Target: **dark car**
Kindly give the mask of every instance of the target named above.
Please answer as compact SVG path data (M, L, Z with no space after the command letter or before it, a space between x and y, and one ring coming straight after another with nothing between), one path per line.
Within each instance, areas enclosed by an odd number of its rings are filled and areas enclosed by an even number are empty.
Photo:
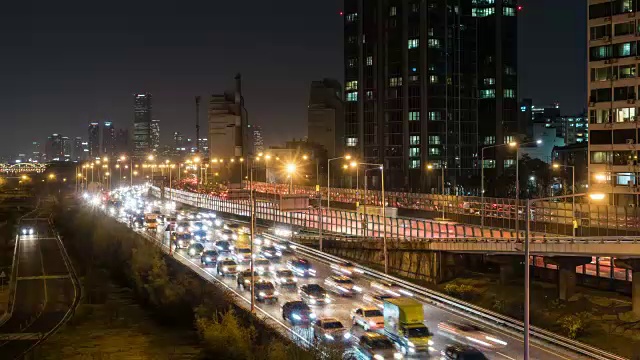
M263 279L255 280L255 284L254 295L256 300L260 302L271 302L269 303L277 302L279 293L276 290L272 282L268 280Z
M308 305L301 301L293 301L285 303L282 307L282 316L285 321L289 321L293 324L308 324L315 320L316 316L311 310Z
M230 259L225 259L227 260L222 260L217 263L217 274L220 275L224 276L233 275L237 274L238 270L237 268L237 264L234 260Z
M234 248L233 247L229 241L223 240L219 240L215 242L215 246L217 250L222 251L230 251Z
M191 234L187 233L180 233L176 235L175 246L176 248L187 249L189 246L193 241Z
M204 251L204 245L200 243L196 242L197 243L190 244L187 250L187 254L192 257L197 257L202 255Z
M193 238L197 241L207 241L208 239L208 235L206 231L204 230L195 230L197 231L193 231L192 234Z
M441 351L442 359L453 360L487 360L487 357L481 352L475 348L470 346L464 345L448 345L445 349Z
M207 266L214 265L217 261L218 256L218 252L215 250L205 250L201 256L201 261L202 265Z
M307 260L303 258L296 258L298 259L288 260L287 263L287 268L292 271L293 271L296 276L305 277L312 276L316 276L316 271L312 268L311 263Z
M283 253L284 254L292 254L293 252L293 250L288 242L280 241L282 242L275 242L274 247Z
M260 255L272 261L279 261L282 256L282 252L272 245L268 246L262 246L260 251Z
M133 216L131 221L132 227L143 227L144 225L144 217L142 216Z
M195 223L194 221L190 227L190 228L192 232L203 230L205 231L208 230L208 226L201 221L196 221Z
M326 290L321 286L317 284L306 284L300 286L299 294L302 300L306 303L312 305L320 305L327 304L331 302Z
M251 269L247 269L237 273L237 287L249 291L251 287ZM254 269L254 280L258 280L259 279L259 275Z
M402 354L397 351L392 341L384 335L373 332L366 332L358 338L355 339L353 347L355 358L360 359L393 359L402 358Z

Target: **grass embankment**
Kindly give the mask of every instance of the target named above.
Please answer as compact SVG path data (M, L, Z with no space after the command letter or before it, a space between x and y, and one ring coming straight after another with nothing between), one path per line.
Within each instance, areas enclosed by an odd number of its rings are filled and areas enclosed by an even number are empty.
M83 287L83 302L75 318L55 336L47 346L56 356L59 348L64 358L173 359L189 358L255 360L316 359L317 352L302 350L251 316L244 310L234 305L224 291L205 281L120 223L99 213L80 208L60 207L56 223L82 277ZM86 352L96 354L91 358L81 351L86 340Z

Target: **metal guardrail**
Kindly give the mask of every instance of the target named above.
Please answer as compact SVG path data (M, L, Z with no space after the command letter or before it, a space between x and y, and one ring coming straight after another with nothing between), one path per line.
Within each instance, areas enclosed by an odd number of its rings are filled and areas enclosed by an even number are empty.
M418 294L433 303L446 306L451 310L463 314L468 317L474 318L485 323L489 322L494 325L507 328L520 334L523 333L524 326L523 322L506 316L451 297L423 287L418 286L407 281L380 272L369 268L358 265L359 269L363 270L365 274L372 278L398 284L415 294ZM626 358L616 355L583 343L567 338L537 327L531 326L531 332L532 338L542 342L546 342L558 347L573 351L585 356L600 360L626 360ZM292 242L296 250L333 263L347 261L339 257L324 253L312 248ZM271 235L262 235L268 238L282 240L281 238Z
M565 237L533 237L529 238L529 243L554 244L632 244L636 244L640 243L640 236L618 237L614 236L606 237L577 237L575 238L563 236ZM484 237L478 238L474 237L456 238L413 238L409 239L405 238L391 238L387 237L386 241L413 242L436 242L441 243L464 242L491 243L524 243L525 239L521 237L518 241L514 238L490 238ZM378 241L382 242L384 238L378 237L344 236L332 234L323 236L324 239L333 239L346 242L360 242L364 240L371 241ZM318 240L319 235L301 235L299 234L294 237L303 240Z

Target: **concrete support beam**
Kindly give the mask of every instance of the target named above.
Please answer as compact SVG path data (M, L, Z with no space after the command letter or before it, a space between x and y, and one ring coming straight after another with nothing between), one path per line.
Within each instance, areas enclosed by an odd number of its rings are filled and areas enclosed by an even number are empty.
M568 301L575 294L576 272L576 267L590 263L592 258L588 257L571 257L567 256L565 257L559 256L557 257L544 258L546 261L550 263L558 266L558 296L560 300Z
M486 261L499 265L500 273L500 284L504 285L511 281L514 277L515 272L517 267L521 266L523 260L522 256L512 255L487 255L485 258Z
M640 317L640 258L636 258L622 259L614 258L614 266L623 268L628 269L632 271L632 312L638 317Z

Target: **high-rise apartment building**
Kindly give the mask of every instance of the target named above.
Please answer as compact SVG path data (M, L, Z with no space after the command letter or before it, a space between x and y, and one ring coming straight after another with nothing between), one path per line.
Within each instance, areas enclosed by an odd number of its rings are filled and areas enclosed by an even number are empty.
M73 150L73 145L72 140L68 137L63 135L62 140L62 150L63 158L62 160L66 161L70 161L72 160Z
M254 154L258 154L262 152L264 152L264 141L262 135L262 131L261 126L253 126L252 134L253 136L253 148Z
M198 146L200 153L205 154L208 156L209 146L208 139L206 138L201 138L197 140L198 142Z
M604 1L600 0L588 0L588 70L589 152L589 191L606 193L609 204L621 205L638 204L637 196L631 194L639 190L638 181L640 170L638 166L639 132L638 94L640 82L638 78L638 47L637 42L640 38L637 19L640 5L637 1L627 0Z
M248 127L246 123L246 114L243 110L240 74L235 77L236 82L235 91L211 95L209 103L208 118L209 158L227 158L247 156L251 151L245 142L246 130Z
M518 132L517 110L516 39L517 30L515 1L462 0L454 3L446 0L421 1L409 0L403 2L387 0L346 0L344 15L345 116L344 139L345 151L355 155L367 162L385 164L385 186L394 189L437 188L441 171L427 172L427 164L437 168L446 165L447 192L477 192L480 181L480 149L485 146L499 145L512 140ZM514 162L505 153L491 149L485 152L485 167L494 179ZM379 187L379 180L374 180L374 185Z
M330 79L325 79L321 81L312 81L310 91L308 110L308 141L323 146L327 151L329 158L338 156L342 156L344 143L344 114L342 96L342 87L338 81Z
M128 155L129 151L129 133L127 129L123 129L121 128L116 131L115 143L115 147L117 155L127 153Z
M42 160L42 153L40 145L40 144L41 143L33 141L31 147L31 153L29 161L32 162L41 162Z
M112 122L105 121L103 124L102 133L102 145L101 150L102 154L110 157L114 156L115 152L115 142L116 132Z
M94 159L101 156L100 151L100 147L99 130L100 126L98 122L93 122L89 124L88 132L88 136L89 154L90 159Z
M47 161L64 161L64 145L63 136L56 133L48 137L45 149Z
M160 120L152 120L151 125L151 150L155 152L157 152L160 146Z
M148 93L143 94L134 94L134 123L133 146L133 155L139 157L144 157L151 151L151 127L152 119L151 115L152 109L152 96Z
M83 141L81 137L75 137L73 141L72 160L77 161L82 161L86 160L85 155L83 144Z

